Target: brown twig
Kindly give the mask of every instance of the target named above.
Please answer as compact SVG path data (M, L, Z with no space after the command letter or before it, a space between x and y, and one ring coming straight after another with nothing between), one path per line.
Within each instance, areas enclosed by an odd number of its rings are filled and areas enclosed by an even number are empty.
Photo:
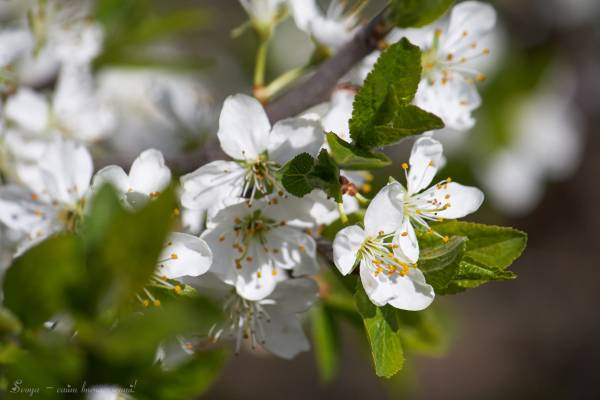
M329 99L331 93L342 77L367 56L379 47L382 40L392 28L386 22L388 11L387 6L367 24L357 32L354 38L329 59L322 63L313 75L264 107L272 123L298 114ZM194 170L206 163L221 158L222 153L215 143L207 143L200 149L168 162L176 171L183 174Z
M385 22L388 11L387 6L358 32L353 39L338 51L335 55L324 62L310 78L290 90L265 107L271 123L285 118L294 116L311 107L328 100L333 90L341 78L362 60L378 48L382 40L392 28Z

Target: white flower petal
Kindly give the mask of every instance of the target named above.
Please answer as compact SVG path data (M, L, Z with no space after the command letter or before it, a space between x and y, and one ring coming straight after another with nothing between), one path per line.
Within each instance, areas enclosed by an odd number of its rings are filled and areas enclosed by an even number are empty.
M0 186L0 222L4 223L9 228L28 235L31 237L46 236L54 232L58 229L58 223L55 209L48 204L41 202L37 199L37 195L21 187L14 185Z
M267 116L261 104L254 98L244 95L239 94L228 97L225 101L220 115L218 137L223 151L235 160L256 160L260 154L267 149L268 139L271 126Z
M353 271L357 260L358 252L366 238L366 233L363 229L356 225L355 225L344 228L337 233L333 243L333 258L336 266L342 275L347 275Z
M0 67L5 67L9 64L13 63L20 58L31 52L35 44L35 40L31 31L25 28L19 28L9 29L5 28L0 31Z
M496 13L494 9L491 5L476 1L465 1L454 6L451 12L448 28L448 33L446 38L442 37L442 46L444 46L445 50L452 51L457 47L463 47L466 45L460 41L462 37L470 43L479 39L485 34L493 28L496 22Z
M160 151L153 149L149 149L140 154L132 164L129 175L131 187L134 191L148 195L160 192L168 186L171 180L171 171L165 164L164 157Z
M472 116L472 112L481 105L481 99L476 86L468 82L461 76L457 74L453 74L448 80L437 79L432 85L428 80L422 80L419 85L414 101L417 106L438 116L442 119L447 128L453 129L459 131L465 131L470 129L475 125L475 120Z
M397 274L390 276L384 273L380 273L375 277L368 269L361 266L360 271L361 281L366 292L369 298L375 305L380 306L388 304L400 309L413 311L422 310L429 306L433 300L435 295L432 287L424 282L425 280L421 272L415 268L411 268L411 270L407 276L401 276Z
M317 42L334 50L337 50L349 42L354 36L357 28L350 28L348 21L340 20L333 20L326 18L319 18L309 22L309 29Z
M58 140L49 145L43 159L43 163L40 168L43 177L45 177L46 187L44 188L47 192L54 200L67 204L74 204L82 198L88 191L93 171L93 164L91 156L85 147L74 142Z
M288 195L277 200L277 204L273 204L263 208L263 213L269 218L278 221L285 221L286 226L291 226L297 228L311 228L316 225L316 221L312 213L313 204L310 198L304 197L300 198L294 196Z
M310 212L311 217L315 220L316 225L328 225L339 219L339 212L337 203L332 199L327 197L323 191L319 190L314 190L303 198L309 199L311 203ZM343 204L346 214L351 214L356 212L360 209L360 205L355 196L343 195Z
M333 132L342 139L348 142L352 142L349 130L349 121L352 117L353 103L356 93L354 89L341 88L334 91L332 95L330 108L326 115L322 119L323 129L327 132Z
M192 210L186 207L182 207L181 212L181 220L184 231L189 234L198 235L202 232L205 226L206 212L205 210Z
M397 289L397 296L387 303L398 309L413 311L417 311L425 309L433 302L435 295L433 288L428 284L427 284L421 271L417 268L411 268L409 273L406 277L399 279L398 286L402 286Z
M183 233L174 232L170 235L168 244L163 250L160 257L161 262L159 263L158 273L165 276L170 279L176 279L185 276L198 276L207 272L212 262L213 255L211 250L205 241L197 237Z
M277 276L278 272L272 273L276 270L268 256L258 243L254 243L249 246L247 254L252 261L243 260L241 268L235 268L237 275L235 285L238 294L248 300L255 301L263 299L270 295L274 290L278 280Z
M229 197L240 197L243 188L245 171L237 162L221 161L214 161L203 166L191 173L181 177L181 184L182 188L181 201L184 206L192 210L203 210L221 206L223 200Z
M94 77L89 65L68 64L61 70L54 96L52 106L53 117L57 120L62 133L66 136L88 143L97 141L109 135L116 126L117 122L114 113L107 103L102 101L96 92Z
M414 228L413 227L408 216L406 216L403 221L401 226L395 236L394 242L398 244L400 249L405 256L413 263L417 262L419 258L419 246Z
M131 188L130 181L128 176L122 168L115 165L111 165L103 168L94 175L92 185L93 190L98 190L106 184L109 184L121 194L125 193Z
M445 219L452 219L461 218L478 210L484 200L484 195L482 191L477 188L462 185L451 181L450 183L442 185L441 189L436 191L436 199L443 204L451 204L448 208L439 212L438 216Z
M285 315L275 311L269 310L270 321L264 324L264 337L260 331L257 331L259 340L264 341L263 346L272 353L284 359L293 359L298 353L310 350L310 344L296 315Z
M400 226L403 220L403 216L402 209L395 205L395 198L403 196L404 190L400 184L396 182L387 185L380 190L370 203L366 211L364 219L365 228L367 235L375 235L380 231L387 233L395 232Z
M309 35L311 35L309 28L310 22L321 15L321 13L315 0L289 0L290 10L295 23L298 28L303 31Z
M318 299L319 295L319 286L314 280L307 278L297 278L295 279L289 279L279 282L276 288L268 300L275 301L273 307L285 314L299 313L307 311Z
M443 153L443 148L440 142L430 137L421 137L414 143L409 161L410 167L407 184L409 194L419 193L424 188L428 187L437 172L437 170L442 161Z
M282 165L294 158L297 155L305 152L315 157L324 143L324 135L320 122L304 118L290 118L277 122L274 126L270 135L268 149L269 159Z
M293 270L293 275L296 276L316 274L319 270L316 258L316 244L313 238L307 234L297 229L291 227L283 226L272 230L267 236L266 245L269 246L269 255L275 266L284 269Z
M42 134L45 129L47 129L49 120L49 105L47 99L42 95L26 87L22 87L15 95L9 97L6 103L5 110L5 114L7 119L11 120L28 133L35 134Z
M206 242L213 254L213 261L209 271L222 281L230 285L235 285L236 276L235 260L238 255L234 250L233 245L235 238L234 234L226 225L222 224L212 229L204 231L200 238Z

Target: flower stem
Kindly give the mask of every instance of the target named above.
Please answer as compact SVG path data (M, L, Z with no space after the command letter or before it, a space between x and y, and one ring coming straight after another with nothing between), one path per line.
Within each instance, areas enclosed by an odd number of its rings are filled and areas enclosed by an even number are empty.
M265 87L260 92L260 96L264 101L268 101L283 89L306 73L306 71L310 68L310 64L294 68L282 74Z
M267 57L269 44L269 37L265 38L261 36L259 39L260 41L257 51L255 63L254 80L254 85L255 91L260 90L264 88L265 74L267 61Z
M344 208L343 203L337 203L338 207L338 211L340 216L340 219L343 224L347 224L348 222L349 221Z
M371 200L365 197L361 194L356 192L355 197L362 205L365 205L369 203L370 201Z

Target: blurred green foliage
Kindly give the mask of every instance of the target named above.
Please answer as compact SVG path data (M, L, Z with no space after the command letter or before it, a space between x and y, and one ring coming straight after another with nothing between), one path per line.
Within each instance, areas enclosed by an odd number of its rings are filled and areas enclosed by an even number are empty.
M195 70L206 66L210 60L201 58L196 55L182 52L172 53L162 56L156 50L156 45L168 45L172 51L175 46L171 39L210 27L211 13L205 8L196 6L187 8L168 9L161 3L163 9L159 11L158 2L151 0L98 0L96 4L94 15L97 20L104 25L107 33L105 40L103 52L95 62L96 67L111 65L146 67L163 67Z
M205 337L210 328L221 319L220 308L197 296L163 296L154 291L160 306L145 307L136 297L149 283L155 271L158 256L172 225L175 196L172 188L138 212L124 210L112 189L106 186L92 199L91 208L79 232L57 235L34 247L18 258L8 271L4 283L5 308L0 309L0 362L1 390L10 392L15 382L22 382L22 386L41 388L44 398L61 398L54 388L108 385L126 388L133 387L134 396L139 399L175 399L190 398L204 391L217 376L226 358L224 351L202 351L192 353L179 365L166 369L156 360L158 348L168 341L193 335Z

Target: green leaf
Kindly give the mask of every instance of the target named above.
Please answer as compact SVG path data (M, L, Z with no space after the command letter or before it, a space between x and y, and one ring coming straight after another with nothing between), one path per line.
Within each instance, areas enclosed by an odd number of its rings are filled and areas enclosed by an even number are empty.
M333 133L328 133L326 136L329 147L331 152L331 156L340 168L348 170L361 170L381 168L391 164L391 160L384 154L380 152L375 152L353 146L352 144L346 142Z
M282 169L282 183L286 190L297 197L302 197L315 189L322 189L330 197L334 198L337 202L341 202L342 197L339 179L339 169L325 150L322 150L316 160L307 153L300 154L286 164Z
M516 279L516 274L510 271L494 269L467 259L462 261L461 262L456 275L445 290L439 294L454 294L459 293L467 289L474 288L491 281L502 281Z
M399 330L403 345L406 351L410 351L421 354L434 355L442 355L447 349L447 339L444 331L444 327L439 317L439 312L432 307L419 312L399 310L395 310L396 316L401 326Z
M443 291L450 283L456 275L466 247L467 238L458 236L452 238L446 243L428 247L421 248L418 264L419 269L424 273L427 283L433 287L436 293Z
M331 311L322 304L316 304L310 311L310 315L315 355L321 378L325 382L329 382L333 380L338 369L339 353L338 330Z
M147 376L139 389L150 398L155 398L163 400L175 400L196 398L207 390L210 386L220 375L227 359L227 352L220 350L216 351L197 353L192 359L177 367L167 371L157 370L154 376Z
M395 24L399 27L405 28L412 27L420 27L428 24L439 18L450 6L455 0L392 0L390 5L392 12L392 18Z
M365 140L368 145L378 146L395 143L402 138L418 134L426 131L443 128L444 124L438 117L413 105L396 105L396 101L389 101L382 109L375 123L374 134Z
M94 352L104 359L117 363L125 362L138 364L151 363L155 356L156 349L160 343L177 335L206 334L210 328L221 320L221 310L210 302L200 298L193 299L183 297L166 302L159 307L147 308L143 314L130 314L123 317L115 328L108 331L101 327L92 325L81 330L80 336Z
M69 297L73 290L83 280L84 266L84 259L79 240L76 236L68 234L52 237L34 247L15 260L13 264L7 271L4 282L4 305L16 315L26 327L33 327L38 326L51 318L57 313L65 309L69 303Z
M156 269L157 261L173 221L172 214L176 205L174 191L171 187L163 193L158 199L150 201L145 208L137 212L130 212L116 206L117 200L106 188L93 201L93 208L83 228L86 237L87 253L87 281L86 290L89 295L87 299L93 307L97 308L99 300L105 304L123 304L128 302L146 285ZM108 299L99 296L107 292L111 295ZM93 311L87 306L83 311Z
M490 281L515 279L516 275L506 270L523 252L527 243L527 236L524 232L511 228L505 227L491 226L460 221L450 221L432 225L432 228L442 235L464 237L468 238L463 255L455 275L446 289L441 291L440 294L455 293L462 291L468 288L473 288Z
M367 77L362 88L358 93L354 101L352 118L349 123L351 135L356 147L368 149L398 142L402 138L434 129L439 129L444 126L441 120L436 116L410 104L415 94L421 78L421 50L404 38L384 51Z
M0 338L7 334L17 334L21 331L22 327L21 322L7 309L3 307L0 307Z
M78 385L83 382L82 374L85 369L85 359L80 351L73 345L69 336L46 331L34 342L24 343L24 349L16 353L16 359L7 367L8 390L13 398L23 398L40 397L46 399L65 399L64 394L59 394L56 389L60 387L65 388L69 385ZM31 388L39 388L39 393L33 396L17 391L26 387ZM46 389L50 387L55 389Z
M433 229L442 235L467 237L466 249L465 256L475 261L496 269L505 269L511 265L523 252L527 243L527 233L508 227L504 227L480 224L462 221L449 221L433 225Z
M390 306L380 307L375 306L370 300L360 285L355 294L355 299L358 310L363 319L373 358L376 374L381 377L390 378L402 369L404 363L404 359L400 328L400 324L398 319L397 310Z

